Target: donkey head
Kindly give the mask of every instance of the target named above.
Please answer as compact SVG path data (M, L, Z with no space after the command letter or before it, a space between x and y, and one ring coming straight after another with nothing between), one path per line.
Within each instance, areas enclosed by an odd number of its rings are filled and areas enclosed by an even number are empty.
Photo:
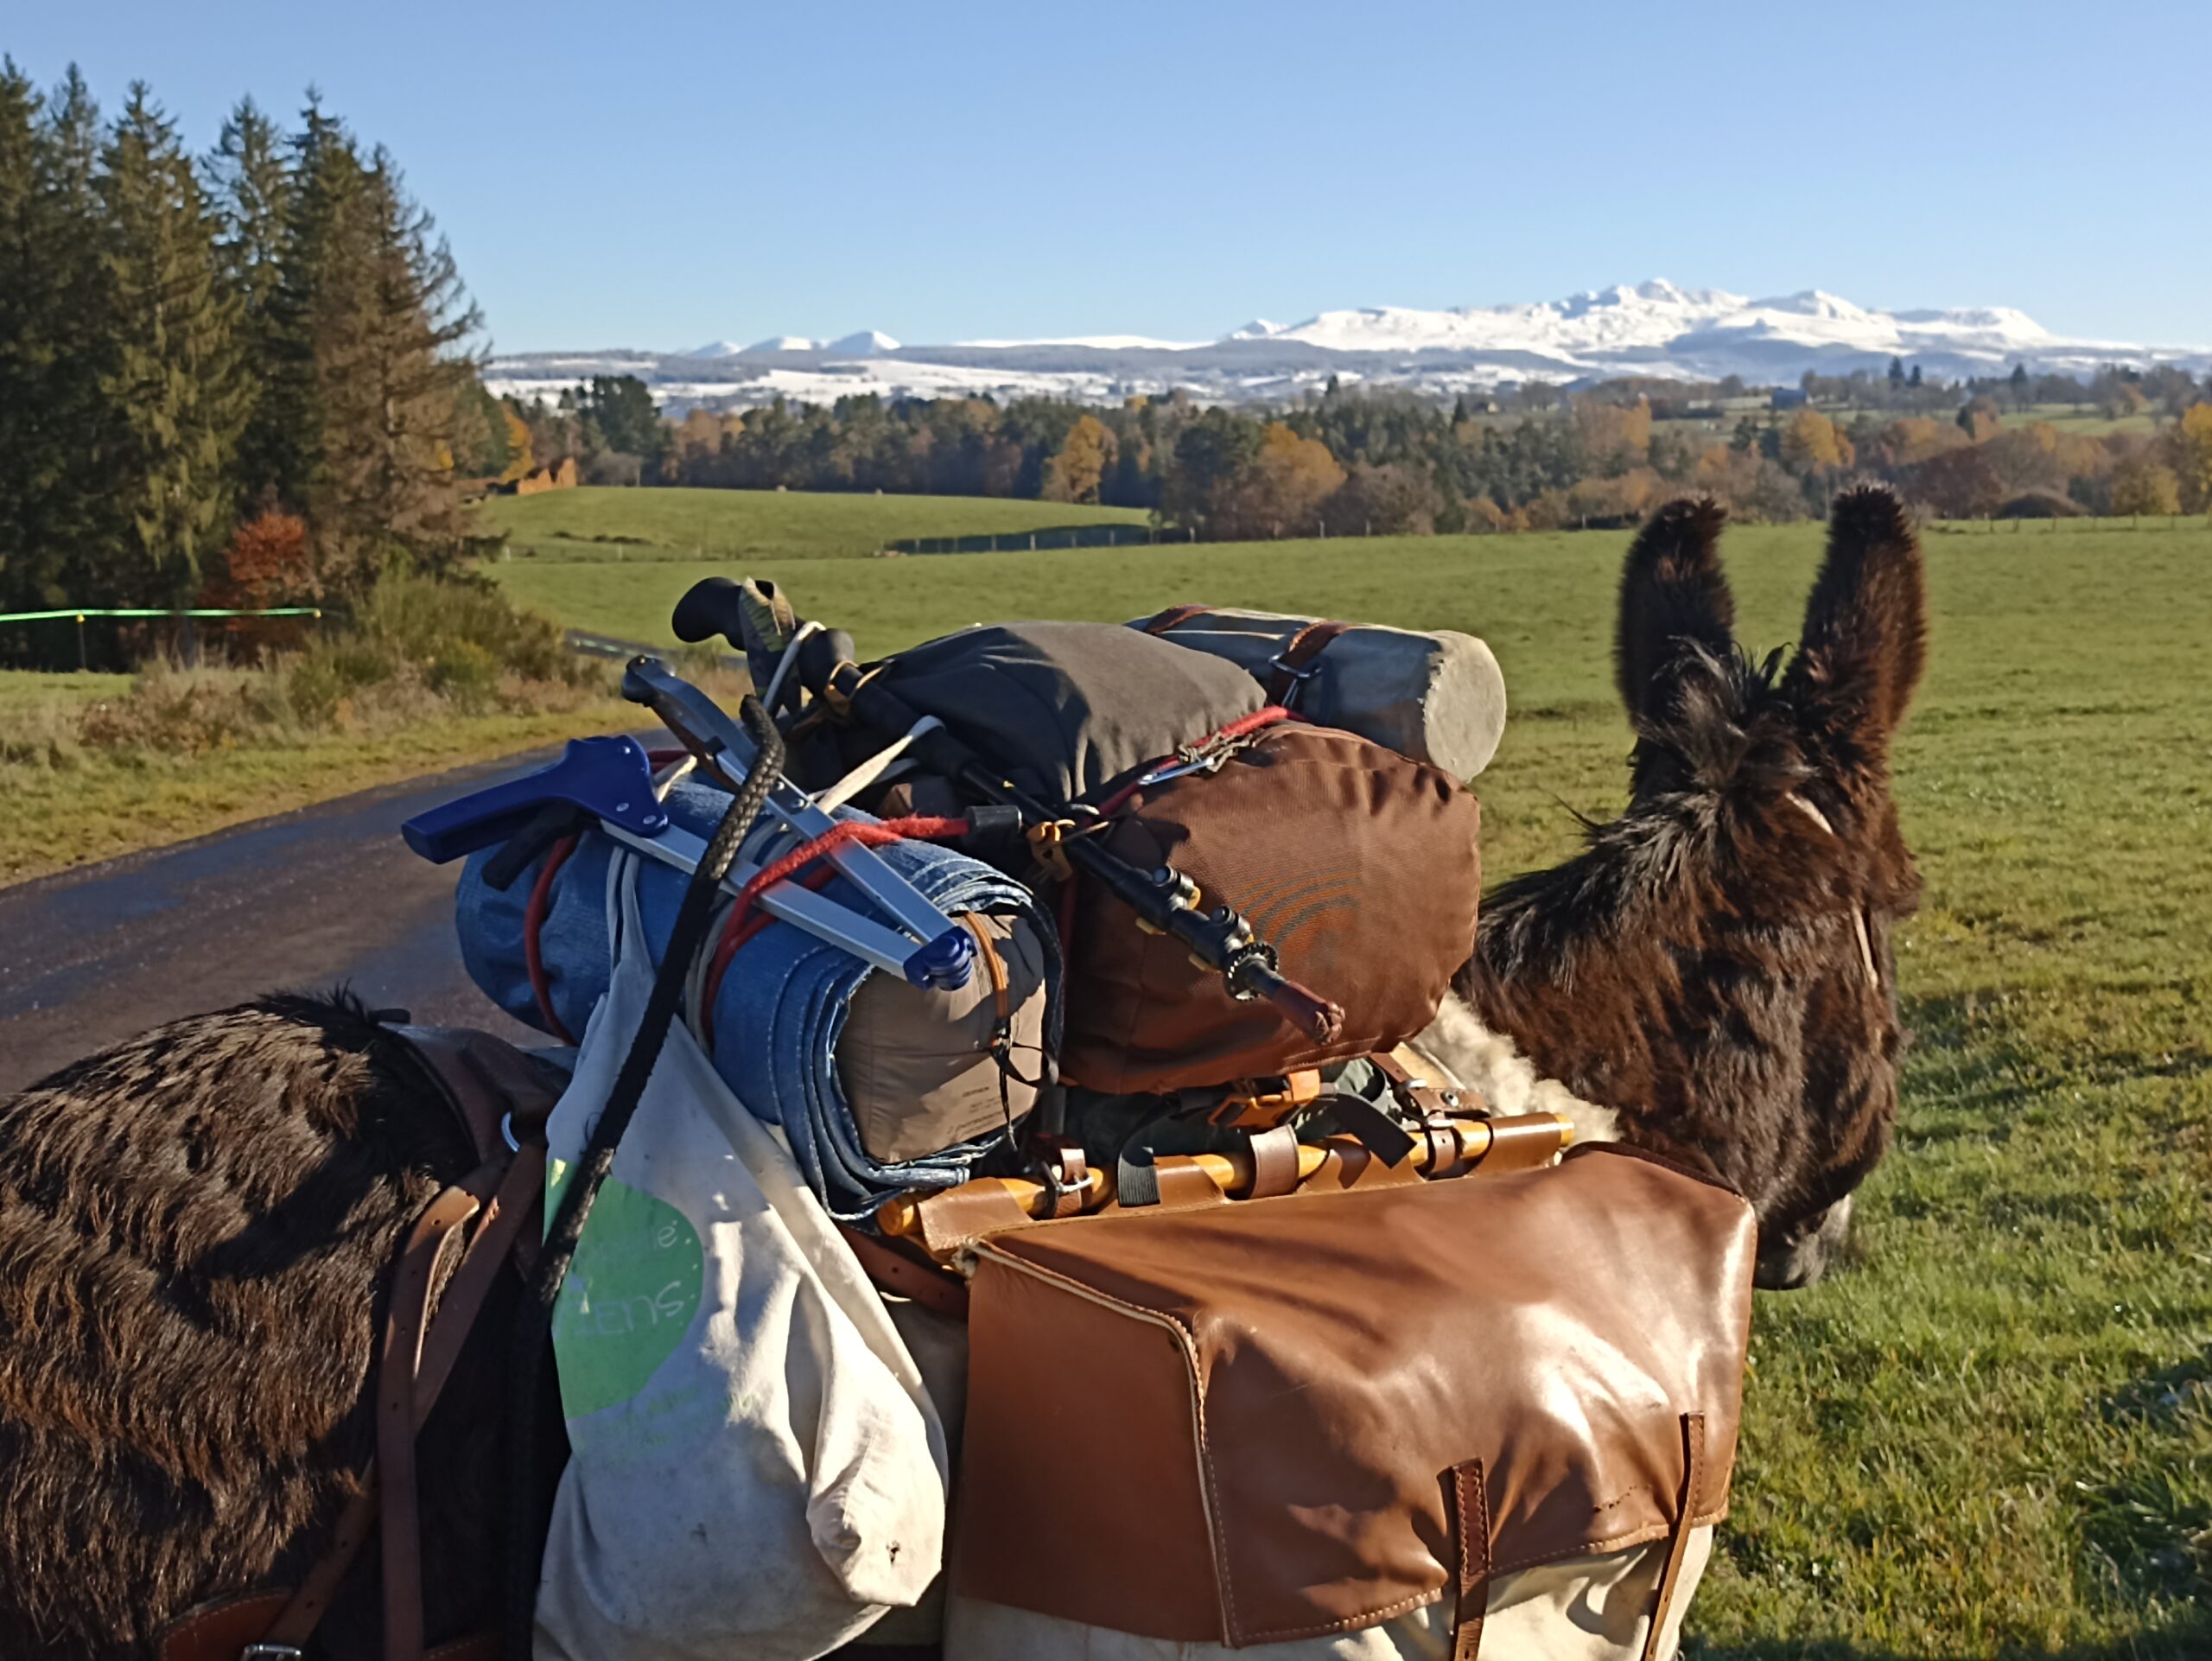
M1915 908L1920 884L1890 791L1889 752L1924 664L1925 607L1923 564L1912 525L1893 496L1869 487L1840 498L1796 656L1783 671L1779 651L1757 665L1738 646L1717 545L1725 511L1710 501L1680 501L1662 511L1630 547L1620 592L1617 677L1635 734L1629 807L1567 865L1515 880L1490 900L1461 989L1487 1026L1514 1037L1535 1066L1582 1098L1618 1109L1623 1138L1712 1168L1746 1194L1760 1218L1759 1284L1799 1287L1818 1277L1847 1232L1852 1192L1885 1153L1891 1135L1900 1047L1891 932Z

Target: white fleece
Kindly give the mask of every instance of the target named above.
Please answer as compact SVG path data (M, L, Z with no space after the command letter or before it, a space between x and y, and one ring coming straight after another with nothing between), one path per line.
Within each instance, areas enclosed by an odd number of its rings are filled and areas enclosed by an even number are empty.
M1451 1073L1459 1085L1480 1094L1494 1113L1502 1116L1547 1111L1564 1115L1573 1123L1576 1142L1619 1141L1618 1116L1614 1110L1581 1100L1557 1080L1540 1078L1532 1062L1520 1053L1511 1037L1489 1029L1467 1003L1447 993L1433 1023L1416 1040L1416 1047Z

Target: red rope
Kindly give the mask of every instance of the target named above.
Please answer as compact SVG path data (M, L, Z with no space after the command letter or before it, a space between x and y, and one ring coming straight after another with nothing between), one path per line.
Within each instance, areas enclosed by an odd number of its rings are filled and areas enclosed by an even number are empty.
M766 913L753 913L760 895L841 846L877 847L904 840L948 841L969 835L972 826L968 819L916 816L876 823L846 821L766 865L744 885L729 913L709 966L702 999L701 1020L703 1039L711 1045L714 1008L724 975L738 951L772 921ZM802 879L802 886L817 892L836 875L834 867L824 867Z
M527 901L523 925L524 945L527 974L537 1009L547 1031L566 1044L573 1045L577 1041L556 1015L551 1002L550 982L541 955L540 935L550 905L552 883L556 874L577 848L579 839L573 836L562 838L550 848Z

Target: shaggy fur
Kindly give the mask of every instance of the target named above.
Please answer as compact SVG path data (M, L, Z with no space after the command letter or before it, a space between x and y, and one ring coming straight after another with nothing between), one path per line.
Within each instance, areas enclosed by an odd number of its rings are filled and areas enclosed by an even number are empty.
M1888 749L1925 663L1925 599L1921 557L1910 520L1888 493L1869 487L1840 498L1797 655L1783 672L1779 652L1756 665L1732 641L1732 608L1717 551L1723 512L1711 502L1679 502L1662 511L1630 548L1621 587L1617 675L1635 735L1630 806L1618 820L1591 828L1586 851L1561 866L1512 881L1488 901L1459 990L1484 1027L1512 1038L1539 1071L1575 1098L1616 1106L1623 1138L1712 1168L1749 1197L1761 1219L1761 1284L1798 1285L1818 1276L1848 1223L1842 1203L1889 1146L1900 1046L1891 931L1916 907L1920 885L1889 789Z
M369 1383L389 1267L413 1218L441 1187L475 1163L465 1136L365 1011L348 999L275 998L158 1029L0 1100L0 1654L11 1661L143 1661L158 1627L200 1601L257 1587L290 1585L319 1553L374 1445ZM503 1290L488 1308L493 1345L466 1357L424 1431L421 1467L429 1492L423 1543L432 1641L478 1629L493 1609L499 1475L494 1440L468 1433L491 1419L513 1294ZM334 1658L375 1654L357 1639L376 1630L374 1575L358 1572L327 1626Z

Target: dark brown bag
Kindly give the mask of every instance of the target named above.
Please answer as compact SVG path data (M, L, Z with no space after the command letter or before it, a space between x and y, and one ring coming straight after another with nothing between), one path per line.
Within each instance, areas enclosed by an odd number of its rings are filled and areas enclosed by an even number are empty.
M1141 869L1168 864L1198 885L1204 907L1227 905L1243 913L1279 954L1281 971L1346 1012L1338 1039L1319 1046L1263 1003L1237 1002L1219 976L1197 966L1172 939L1141 931L1130 909L1101 885L1077 878L1069 932L1069 996L1061 1072L1070 1080L1109 1094L1157 1091L1269 1076L1392 1048L1428 1026L1452 977L1471 957L1480 882L1478 802L1454 779L1345 731L1291 722L1268 727L1232 749L1217 770L1185 773L1133 791L1113 810L1106 845Z
M1044 1223L982 1243L970 1289L969 1380L951 1583L954 1596L1160 1639L1243 1646L1364 1628L1443 1599L1446 1631L1479 1626L1498 1581L1522 1570L1664 1543L1648 1624L1664 1632L1670 1602L1695 1575L1689 1537L1726 1512L1746 1358L1756 1219L1732 1191L1616 1145L1576 1149L1556 1168Z

